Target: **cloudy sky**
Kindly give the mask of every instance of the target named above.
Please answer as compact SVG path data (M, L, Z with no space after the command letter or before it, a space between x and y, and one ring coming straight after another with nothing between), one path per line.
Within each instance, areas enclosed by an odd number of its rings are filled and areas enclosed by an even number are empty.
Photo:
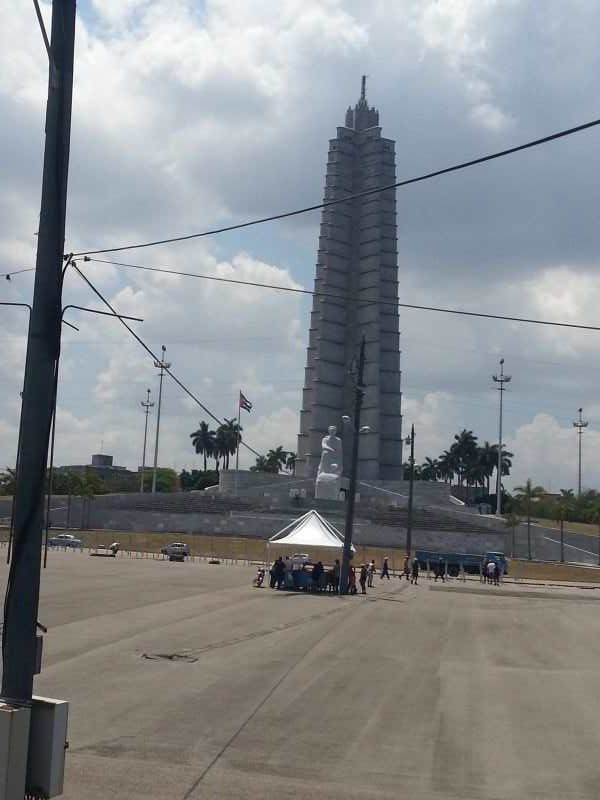
M600 8L593 0L498 0L280 0L81 0L78 11L66 250L77 251L188 233L318 202L321 198L328 142L359 95L361 73L368 74L367 99L379 108L384 135L396 140L398 178L412 176L597 118ZM538 149L398 191L400 292L402 301L597 325L600 303L599 128ZM405 310L401 317L405 423L417 426L417 458L439 455L459 428L471 428L482 439L497 440L497 395L490 380L502 355L513 381L505 397L506 442L515 455L513 483L529 478L554 490L576 484L577 442L572 422L580 405L590 423L584 438L584 485L600 486L599 334L497 321L473 320ZM228 286L95 263L84 265L88 275L121 311L145 318L139 332L157 352L164 343L175 373L219 416L234 416L238 386L255 403L252 416L244 415L245 438L260 452L278 444L295 448L309 311L308 300L280 292ZM81 331L65 331L59 392L57 463L85 463L101 446L121 464L134 468L141 462L144 390L159 388L151 360L115 321L72 313ZM0 41L0 274L34 265L47 75L45 54L33 7L25 3L5 8ZM313 214L203 240L119 254L122 261L311 288L320 216ZM14 464L27 320L23 310L1 308L0 466ZM181 468L198 465L187 436L204 416L172 383L167 382L161 425L161 463ZM33 283L30 273L0 281L0 301L29 302ZM81 281L72 273L65 284L64 302L99 307ZM49 25L49 4L41 4Z

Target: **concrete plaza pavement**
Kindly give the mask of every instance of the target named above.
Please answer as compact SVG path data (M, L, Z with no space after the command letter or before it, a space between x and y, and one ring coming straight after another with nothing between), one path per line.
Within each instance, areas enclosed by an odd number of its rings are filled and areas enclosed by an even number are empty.
M396 580L380 582L367 597L306 596L251 588L252 568L128 559L100 559L70 552L52 553L44 575L40 620L48 626L43 674L36 679L36 692L71 701L65 799L107 800L229 798L400 798L501 798L590 799L598 797L600 782L600 615L596 591L533 591L506 583L500 590L471 582L434 587L424 578L416 588Z

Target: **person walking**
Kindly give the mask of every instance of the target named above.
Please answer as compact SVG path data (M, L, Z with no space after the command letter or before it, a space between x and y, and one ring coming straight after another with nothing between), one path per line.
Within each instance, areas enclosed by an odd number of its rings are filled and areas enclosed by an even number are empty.
M277 579L278 563L278 558L273 563L271 567L269 572L270 576L270 588L274 590L276 583Z
M412 559L411 570L411 584L417 585L418 581L419 571L419 562L416 556Z
M357 593L356 580L356 571L354 566L351 563L349 567L348 580L348 593L353 595Z
M442 558L440 558L436 566L435 573L435 577L434 582L437 582L439 576L444 583L445 581L445 567L444 562Z
M411 564L410 559L408 554L404 559L403 573L407 581L409 580L411 571Z
M340 570L340 564L339 559L336 559L334 564L333 571L333 587L336 594L339 590Z
M362 594L366 594L366 584L368 576L368 570L367 565L363 563L361 566L359 581L361 586L361 590Z
M487 581L490 585L495 583L495 579L496 565L494 561L490 560L487 565Z
M390 579L389 570L388 557L385 557L383 561L382 569L380 577L381 581L385 576L389 581Z
M500 567L499 563L495 560L494 565L493 584L499 586L500 584Z
M320 588L321 577L324 572L324 568L322 562L320 561L314 564L312 571L312 591L318 591Z
M372 559L368 567L368 584L367 584L369 588L373 588L373 584L374 576L376 572L376 566L375 561L376 560Z

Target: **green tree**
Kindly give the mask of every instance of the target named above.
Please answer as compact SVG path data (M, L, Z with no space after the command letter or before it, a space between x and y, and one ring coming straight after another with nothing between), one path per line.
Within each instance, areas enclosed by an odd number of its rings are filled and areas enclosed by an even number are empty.
M490 444L490 442L486 440L483 445L478 448L478 461L485 479L486 485L486 490L489 497L490 494L490 483L491 477L497 465L497 447Z
M272 467L271 471L278 474L280 470L286 463L287 457L287 453L282 446L278 446L274 449L270 449L267 453L266 458L268 464Z
M182 491L202 490L208 487L218 484L219 477L217 472L213 470L208 470L204 471L195 469L188 471L184 469L179 475L179 482Z
M439 463L437 459L431 459L430 457L426 457L424 462L421 466L420 472L422 481L437 481L441 474Z
M455 435L453 444L451 446L450 451L454 454L458 479L458 485L462 486L465 481L467 471L474 466L477 460L477 438L471 430L463 429L460 433Z
M217 464L217 471L219 459L223 458L223 469L229 469L229 459L231 455L235 454L238 446L238 442L242 442L242 428L235 419L227 419L217 429L215 436L215 446L214 453Z
M445 450L440 456L438 460L438 467L440 472L440 476L443 478L444 482L452 484L453 479L456 471L456 459L454 454L448 450Z
M211 430L205 421L201 421L197 430L189 435L192 440L192 444L197 454L201 454L203 457L204 472L207 472L207 457L213 456L215 447L215 432Z
M527 516L527 531L528 553L528 558L530 561L532 557L531 546L531 508L532 502L536 502L537 500L545 495L545 491L543 487L538 485L534 486L528 477L525 486L515 487L515 498L520 508L524 509Z
M16 490L16 470L8 467L4 471L0 473L0 494L10 495L14 495Z
M266 456L261 455L256 458L255 466L250 467L250 471L257 472L267 472L272 473L276 471L273 464L269 462Z

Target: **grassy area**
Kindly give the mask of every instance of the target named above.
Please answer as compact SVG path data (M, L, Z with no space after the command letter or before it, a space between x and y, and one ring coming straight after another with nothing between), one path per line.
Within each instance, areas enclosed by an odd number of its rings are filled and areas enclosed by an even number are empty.
M598 525L589 523L572 522L565 520L564 525L565 532L580 533L598 538ZM555 520L540 518L531 519L532 521L542 526L558 530L560 528L559 523Z
M267 544L265 540L247 537L211 536L197 534L165 533L148 532L136 533L100 530L94 531L80 531L72 529L72 533L82 541L85 549L105 548L115 541L119 542L122 550L129 552L159 553L162 546L174 541L183 541L189 545L192 556L209 557L242 561L264 561L267 557ZM404 562L404 552L402 548L383 548L356 546L355 563L360 564L373 558L379 568L385 556L389 557L391 570L401 569ZM329 548L310 548L311 557L329 564L339 555ZM273 546L270 550L270 557L272 561L279 555L286 555L297 552L299 548ZM6 542L8 535L7 529L0 529L0 542Z

